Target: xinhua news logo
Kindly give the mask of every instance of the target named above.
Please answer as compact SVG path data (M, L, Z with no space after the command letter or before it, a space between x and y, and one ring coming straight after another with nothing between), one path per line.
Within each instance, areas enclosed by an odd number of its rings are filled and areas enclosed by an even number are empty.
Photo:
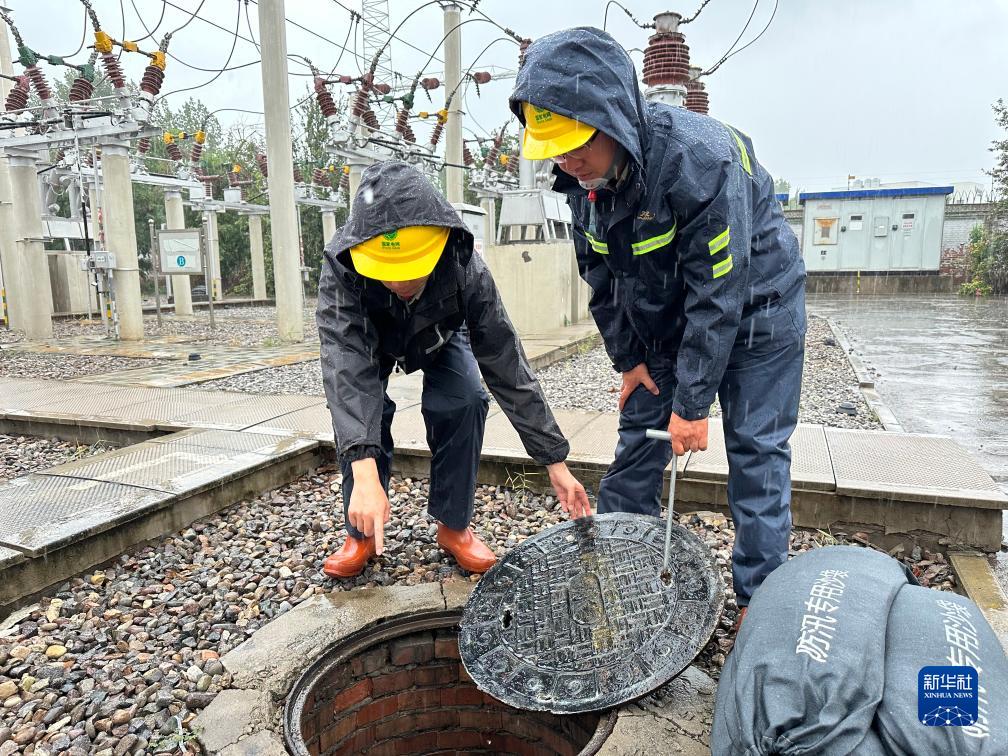
M967 666L928 666L921 669L918 674L918 719L926 726L970 726L978 719L978 674L975 668Z

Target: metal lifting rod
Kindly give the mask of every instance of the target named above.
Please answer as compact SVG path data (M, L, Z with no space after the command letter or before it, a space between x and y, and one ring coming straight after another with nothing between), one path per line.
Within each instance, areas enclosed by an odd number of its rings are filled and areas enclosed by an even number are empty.
M670 477L670 483L667 510L667 517L666 532L661 577L664 582L668 583L670 579L669 567L674 506L674 497L677 467L677 457L673 449L672 456L672 469ZM650 439L661 440L671 443L671 434L666 431L648 429L645 436Z

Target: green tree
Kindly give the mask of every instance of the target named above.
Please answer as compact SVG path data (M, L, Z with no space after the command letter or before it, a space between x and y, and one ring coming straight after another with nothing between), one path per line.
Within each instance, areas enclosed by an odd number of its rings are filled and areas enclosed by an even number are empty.
M783 178L777 178L774 182L774 189L775 193L790 193L791 186L790 182Z
M989 172L1001 201L993 203L991 211L983 226L974 228L970 240L970 280L961 286L961 293L981 295L987 294L1008 295L1008 137L993 141L991 150L995 155L995 165ZM1008 107L1000 98L993 106L996 123L1008 133Z

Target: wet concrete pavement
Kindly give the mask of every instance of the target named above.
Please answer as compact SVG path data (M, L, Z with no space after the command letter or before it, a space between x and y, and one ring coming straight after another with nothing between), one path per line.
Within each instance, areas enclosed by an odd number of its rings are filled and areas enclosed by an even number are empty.
M955 296L920 295L881 297L849 295L812 295L808 303L809 312L829 317L842 328L867 367L875 372L876 388L907 432L948 435L965 447L1008 493L1008 299L977 299ZM996 569L1003 588L1008 592L1008 553L1002 552ZM1008 514L1005 515L1004 538L1008 542Z

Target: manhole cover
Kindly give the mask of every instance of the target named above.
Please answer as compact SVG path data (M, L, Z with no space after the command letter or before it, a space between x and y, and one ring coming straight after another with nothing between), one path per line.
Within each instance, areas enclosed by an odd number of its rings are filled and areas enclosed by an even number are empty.
M576 714L613 707L651 692L687 667L711 637L723 607L723 589L717 568L704 544L686 529L675 524L672 535L672 575L667 584L660 578L666 521L654 517L616 513L570 521L537 534L512 551L482 578L465 606L460 633L460 652L467 671L480 689L517 708Z

